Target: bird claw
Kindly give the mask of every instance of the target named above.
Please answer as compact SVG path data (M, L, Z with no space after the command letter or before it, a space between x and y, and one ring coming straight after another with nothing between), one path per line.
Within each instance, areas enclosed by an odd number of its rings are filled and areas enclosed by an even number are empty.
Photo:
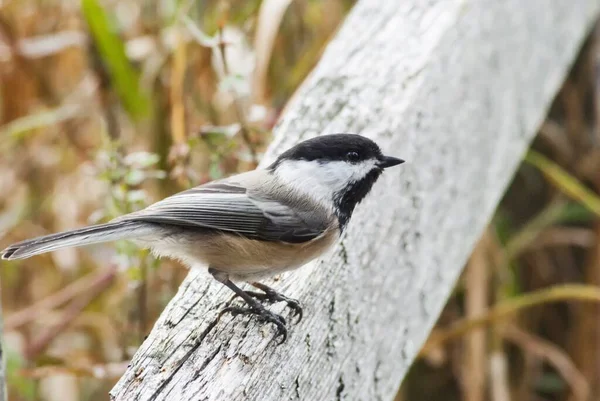
M273 338L282 337L281 341L279 341L279 344L283 344L286 340L288 335L285 318L268 310L262 306L261 308L255 307L246 307L248 308L233 306L228 306L221 310L218 316L219 320L224 313L231 313L234 317L238 315L255 315L258 319L268 323L274 324L277 328L277 332Z
M290 298L284 295L274 291L257 292L251 291L245 291L247 295L252 297L261 301L267 302L271 304L278 302L285 302L292 311L293 317L297 317L296 322L297 324L302 320L303 314L303 309L301 305L298 300Z

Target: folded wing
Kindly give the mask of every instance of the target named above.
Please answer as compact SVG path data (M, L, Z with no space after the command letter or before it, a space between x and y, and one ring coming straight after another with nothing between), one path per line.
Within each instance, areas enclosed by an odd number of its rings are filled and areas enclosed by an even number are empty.
M251 239L300 243L309 241L321 235L326 229L318 215L319 211L308 208L293 207L271 197L252 194L242 185L230 182L215 182L179 193L154 204L143 210L123 217L126 221L140 221L180 226L205 228L240 235Z

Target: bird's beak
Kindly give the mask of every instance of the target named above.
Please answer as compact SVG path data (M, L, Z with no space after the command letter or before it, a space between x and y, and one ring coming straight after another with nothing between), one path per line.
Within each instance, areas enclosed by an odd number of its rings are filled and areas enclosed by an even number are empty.
M405 161L399 158L397 158L389 156L384 156L380 159L379 166L379 167L383 169L395 166L404 163Z

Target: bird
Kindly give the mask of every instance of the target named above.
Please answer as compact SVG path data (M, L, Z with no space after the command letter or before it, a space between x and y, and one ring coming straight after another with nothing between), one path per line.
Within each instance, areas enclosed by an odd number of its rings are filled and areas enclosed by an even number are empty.
M269 166L206 183L172 195L145 208L119 217L107 223L94 225L26 240L9 246L1 252L2 259L17 260L67 247L74 247L119 240L130 240L142 247L151 249L154 255L178 260L188 267L204 266L213 278L230 289L245 302L246 306L226 306L220 313L251 315L266 323L274 324L283 344L288 336L287 324L284 318L266 308L263 303L285 302L300 322L303 311L299 302L280 293L259 281L300 267L324 253L334 245L346 228L356 206L365 198L385 169L404 163L402 159L385 155L374 141L358 134L341 133L318 136L302 141L281 154ZM260 291L245 291L238 287L237 282L245 282Z

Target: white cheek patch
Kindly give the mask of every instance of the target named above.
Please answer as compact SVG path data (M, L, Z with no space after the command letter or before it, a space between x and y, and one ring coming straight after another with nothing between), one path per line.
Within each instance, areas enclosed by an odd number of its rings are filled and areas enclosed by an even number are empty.
M352 166L352 170L353 172L351 177L351 181L357 181L361 180L367 176L377 165L378 161L374 159L370 159L357 164L352 164L346 163L346 165Z
M287 184L325 204L329 204L333 198L335 194L343 190L351 183L361 180L371 171L376 167L377 160L373 159L354 164L342 161L336 161L319 163L315 161L291 160L286 160L277 167L276 172L277 176Z

